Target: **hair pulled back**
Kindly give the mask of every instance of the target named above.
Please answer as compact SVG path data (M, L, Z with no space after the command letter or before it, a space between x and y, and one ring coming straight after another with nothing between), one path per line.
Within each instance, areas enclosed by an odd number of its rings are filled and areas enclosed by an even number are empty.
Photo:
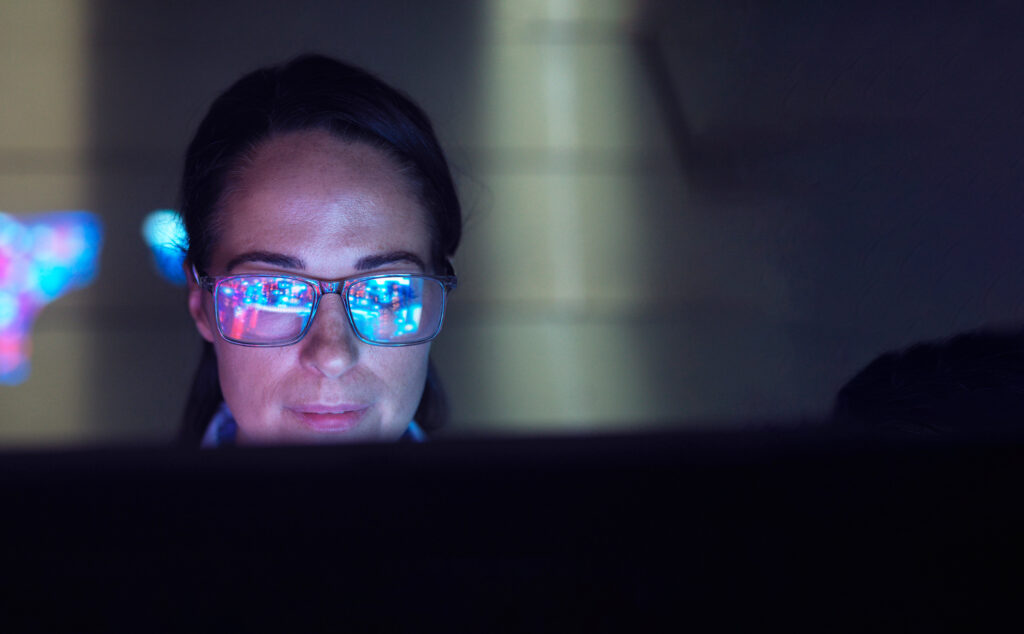
M305 55L281 65L259 69L241 78L213 102L187 149L181 191L181 210L188 237L187 261L204 272L220 236L221 204L235 174L261 143L278 134L317 129L326 130L341 140L368 144L386 154L413 187L425 212L431 247L431 265L437 273L444 273L446 260L454 254L461 236L461 210L448 165L428 118L408 97L362 69L319 55ZM181 438L186 444L197 445L206 426L222 399L213 347L205 341L186 407ZM428 430L441 426L447 416L446 400L435 369L431 363L424 392L415 416L418 423Z

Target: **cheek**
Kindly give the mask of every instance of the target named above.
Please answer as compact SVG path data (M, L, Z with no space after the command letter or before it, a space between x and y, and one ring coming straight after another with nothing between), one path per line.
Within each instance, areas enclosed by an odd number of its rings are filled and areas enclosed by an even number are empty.
M289 394L309 394L321 386L316 374L302 369L298 356L299 347L294 346L261 349L236 346L218 339L214 344L217 357L218 371L224 398L238 423L248 434L270 437L280 432L280 399ZM392 348L361 345L359 362L339 380L359 394L372 397L378 409L377 435L381 438L398 438L413 418L422 395L427 375L430 343L412 347Z
M384 385L388 395L388 411L385 415L396 425L406 425L411 420L419 403L423 391L427 373L430 343L404 348L377 348L373 350L375 373Z
M251 348L233 345L220 340L215 345L219 378L224 398L236 419L250 424L254 423L263 424L266 413L265 408L277 392L281 370L288 369L288 360L281 354L288 348L269 348L265 349Z

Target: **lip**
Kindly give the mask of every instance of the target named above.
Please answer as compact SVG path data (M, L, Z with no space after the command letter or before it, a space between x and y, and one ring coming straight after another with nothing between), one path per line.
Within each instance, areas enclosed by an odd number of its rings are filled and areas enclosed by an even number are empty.
M315 431L322 432L341 432L353 429L361 422L369 406L362 404L343 404L333 405L311 404L303 404L286 408L298 418L301 424Z

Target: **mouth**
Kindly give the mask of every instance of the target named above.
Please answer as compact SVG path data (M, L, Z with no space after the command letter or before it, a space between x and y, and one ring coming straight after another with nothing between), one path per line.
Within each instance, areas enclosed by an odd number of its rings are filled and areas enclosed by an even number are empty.
M296 416L301 424L312 430L320 432L341 432L350 430L359 425L368 409L369 405L349 404L329 405L309 404L296 405L287 409Z

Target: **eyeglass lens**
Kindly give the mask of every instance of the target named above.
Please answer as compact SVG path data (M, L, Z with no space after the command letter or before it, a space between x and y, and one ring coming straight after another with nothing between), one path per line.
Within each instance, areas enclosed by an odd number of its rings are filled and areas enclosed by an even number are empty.
M218 325L222 334L231 341L257 345L269 345L294 341L302 334L311 319L317 294L316 285L302 279L274 276L238 276L220 280L215 293ZM372 343L394 344L413 343L433 338L439 328L443 310L444 285L436 280L417 276L397 275L356 280L348 285L346 296L352 324L361 338Z

